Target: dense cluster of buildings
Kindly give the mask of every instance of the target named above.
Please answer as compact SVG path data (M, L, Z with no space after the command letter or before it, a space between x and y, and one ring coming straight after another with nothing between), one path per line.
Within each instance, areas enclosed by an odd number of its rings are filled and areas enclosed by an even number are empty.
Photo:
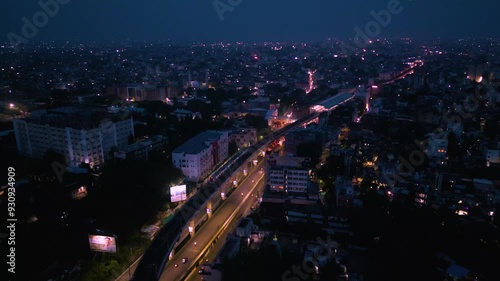
M239 254L246 247L256 251L261 247L272 249L279 257L285 251L296 251L306 260L311 260L317 243L299 238L300 234L271 229L282 222L295 227L314 224L324 233L352 236L349 223L337 215L342 210L364 207L367 191L391 202L410 203L412 207L450 210L462 219L461 223L483 223L489 227L497 214L500 201L500 179L497 172L500 167L500 62L497 57L480 55L498 52L499 43L493 40L482 42L463 40L450 47L437 41L419 45L407 38L399 40L378 40L349 54L333 41L322 44L288 43L236 44L194 44L178 47L156 43L145 49L142 45L128 42L122 46L109 48L80 44L58 52L48 43L39 50L39 63L33 64L33 54L16 60L2 51L3 62L10 65L0 72L0 93L9 95L1 105L15 113L13 128L18 153L41 160L49 151L62 155L66 164L73 167L86 163L92 168L100 166L110 159L142 158L147 160L153 151L165 151L170 136L179 137L187 128L174 127L186 121L199 120L201 124L217 123L216 130L201 130L170 152L173 165L182 171L187 181L201 183L229 157L230 142L242 151L261 140L264 132L278 129L310 113L319 113L315 123L291 130L278 145L272 144L265 158L265 188L260 197L259 229L250 219L243 219L219 255L218 261L223 262ZM344 264L346 259L336 260L347 246L335 244L333 253L317 261L320 267L331 263ZM323 152L317 164L309 157L298 157L310 151L299 151L304 143L313 143ZM207 280L220 280L222 270L216 265L205 265L201 274ZM229 95L214 106L207 94L221 88ZM79 93L58 100L60 106L51 99L55 94L43 89L52 89L59 93ZM464 269L453 263L445 268L457 275ZM121 100L120 106L110 106L107 99ZM319 178L318 173L325 164L327 177ZM136 128L142 128L144 138L136 139ZM28 74L34 72L45 72L43 77ZM347 279L347 268L340 274ZM96 58L101 63L89 65ZM16 83L5 83L14 78Z

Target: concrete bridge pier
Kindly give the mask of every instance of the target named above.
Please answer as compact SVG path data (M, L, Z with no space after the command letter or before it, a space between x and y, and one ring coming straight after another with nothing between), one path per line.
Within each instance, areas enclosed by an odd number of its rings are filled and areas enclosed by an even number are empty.
M207 208L206 210L208 219L210 219L212 215L213 211L213 205L211 201L207 202Z
M195 233L195 221L193 220L191 221L190 222L188 226L188 230L191 237L192 238L194 237Z

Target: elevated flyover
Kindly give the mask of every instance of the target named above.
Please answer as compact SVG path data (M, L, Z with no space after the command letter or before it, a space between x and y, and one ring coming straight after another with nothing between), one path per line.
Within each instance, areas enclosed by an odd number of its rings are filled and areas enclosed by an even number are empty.
M212 173L210 181L202 186L198 192L181 206L170 221L165 224L158 233L139 261L131 279L135 281L157 281L161 279L166 264L175 253L174 248L182 246L183 241L194 235L199 227L210 218L229 192L246 176L245 170L253 168L252 163L262 151L265 151L269 143L285 135L291 130L309 123L317 118L322 111L311 110L310 114L272 133L252 146L241 150L230 158L220 167ZM338 94L318 104L322 106L329 111L354 97L350 94ZM198 245L199 248L207 245Z

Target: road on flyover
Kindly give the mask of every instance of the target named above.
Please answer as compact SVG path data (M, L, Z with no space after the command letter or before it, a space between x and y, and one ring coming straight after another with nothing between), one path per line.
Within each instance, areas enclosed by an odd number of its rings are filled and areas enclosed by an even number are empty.
M162 281L168 281L181 280L189 274L189 270L194 264L195 260L201 253L204 248L211 242L215 235L219 232L220 228L229 225L232 220L239 220L244 208L240 207L247 201L255 201L256 190L259 183L262 185L260 181L265 175L260 170L265 167L263 158L249 173L248 175L225 201L216 211L204 224L178 253L175 253L171 260L167 263L160 279ZM185 264L181 263L183 258L187 258L188 262ZM225 234L232 229L226 228ZM195 247L194 242L198 242ZM174 267L176 263L179 267Z

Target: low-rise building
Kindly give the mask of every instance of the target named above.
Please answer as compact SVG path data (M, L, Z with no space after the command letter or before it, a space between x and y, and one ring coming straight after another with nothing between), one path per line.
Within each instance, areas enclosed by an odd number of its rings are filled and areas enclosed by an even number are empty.
M428 134L428 142L427 149L426 151L429 158L432 158L438 161L443 160L446 156L448 144L448 134L445 132L441 131L439 132L435 132Z
M240 237L230 236L227 240L225 244L219 253L217 257L217 261L219 262L223 262L228 259L230 259L236 256L240 251L241 244Z
M286 156L287 155L296 155L297 151L297 147L302 143L308 142L317 141L319 137L317 133L313 131L308 129L299 128L292 131L285 136L286 141L285 142L285 147L284 147Z
M245 237L247 238L251 236L253 229L253 223L252 219L248 218L245 218L241 220L236 229L236 235L240 237Z
M267 176L267 180L270 190L275 191L289 193L289 192L296 193L307 193L309 185L311 172L310 167L310 159L303 157L281 157L273 155L269 155L266 160Z
M252 145L257 142L257 130L253 128L239 128L232 132L230 136L230 140L235 142L238 148L247 147L251 146Z
M354 191L353 186L351 181L343 177L339 176L336 179L335 183L336 197L336 205L339 206L351 206L353 202L354 196Z
M330 245L326 244L324 245L318 242L314 241L308 241L305 246L304 258L304 262L310 262L317 266L324 266L328 263L333 259L335 250L330 248Z
M195 119L197 118L202 119L202 117L201 113L197 112L193 112L188 110L181 109L177 109L170 114L177 117L178 121L181 121L187 119Z
M490 145L488 149L485 149L486 153L486 164L489 168L490 165L499 164L500 162L500 143L497 144L492 146L491 147Z
M131 144L115 152L114 153L115 158L119 158L124 159L131 157L142 159L148 159L151 151L155 151L165 147L168 142L168 138L162 135L159 135Z
M199 275L200 275L203 281L221 281L222 279L222 264L202 264L202 265L199 271Z

